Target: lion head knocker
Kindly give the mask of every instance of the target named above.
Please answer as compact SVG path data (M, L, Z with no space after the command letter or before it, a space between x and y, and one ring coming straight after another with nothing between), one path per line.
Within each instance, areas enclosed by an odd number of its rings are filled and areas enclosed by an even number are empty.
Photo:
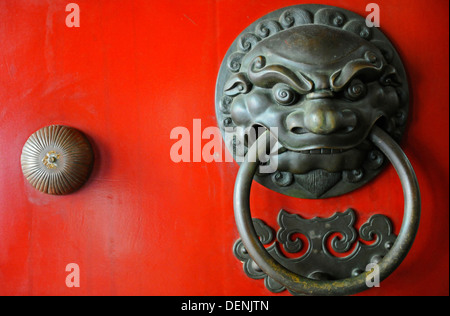
M278 141L278 168L271 174L259 174L256 180L269 188L288 195L305 198L320 198L340 195L353 190L365 184L380 172L384 163L384 156L366 139L375 123L399 141L403 133L408 109L408 90L405 72L397 53L385 36L377 29L367 27L363 18L351 12L331 7L315 5L301 5L273 12L253 24L240 35L230 48L220 70L216 93L216 109L219 125L223 130L232 131L234 137L225 139L226 145L236 158L244 155L249 145L249 133L259 126L269 130L276 129ZM235 150L242 144L243 149Z

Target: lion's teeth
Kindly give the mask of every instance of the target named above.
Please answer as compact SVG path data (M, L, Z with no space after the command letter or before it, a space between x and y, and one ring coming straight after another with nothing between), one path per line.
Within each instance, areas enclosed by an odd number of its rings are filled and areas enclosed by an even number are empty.
M304 150L300 151L300 153L305 154L336 154L344 152L344 150L342 149L338 149L322 148L322 149Z

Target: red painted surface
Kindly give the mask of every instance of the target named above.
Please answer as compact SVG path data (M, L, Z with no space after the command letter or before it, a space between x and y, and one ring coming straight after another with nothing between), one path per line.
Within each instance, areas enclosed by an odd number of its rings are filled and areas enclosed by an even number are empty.
M214 99L215 82L221 61L232 41L247 25L267 13L282 7L302 3L290 0L162 1L75 1L81 8L81 28L67 28L65 7L70 1L5 1L0 2L0 192L0 295L269 295L261 281L248 279L232 253L232 245L238 237L232 212L232 193L238 165L232 163L172 163L169 153L174 140L169 139L171 128L183 125L192 131L192 119L201 118L203 127L215 126ZM381 11L381 28L397 47L409 75L412 98L409 127L402 145L416 171L422 192L423 214L418 236L410 253L400 267L378 288L367 291L362 295L448 295L449 290L448 117L448 1L378 1ZM36 130L49 124L65 124L78 128L88 136L95 149L96 163L90 179L82 189L68 196L46 196L33 189L23 177L20 166L21 149L27 138ZM350 195L319 201L308 201L285 197L255 184L252 194L253 215L276 227L275 217L281 207L306 217L325 216L353 207L360 215L356 225L363 223L373 213L383 213L392 217L397 234L401 225L403 204L400 182L391 166L373 182ZM80 266L81 288L67 288L65 266L73 262ZM322 1L365 15L366 0Z

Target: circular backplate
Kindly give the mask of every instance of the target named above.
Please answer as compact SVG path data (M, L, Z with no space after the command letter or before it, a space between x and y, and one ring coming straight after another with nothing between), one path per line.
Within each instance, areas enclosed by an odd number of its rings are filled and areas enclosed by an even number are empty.
M287 130L286 135L295 142L296 134L289 134L287 117L295 111L306 113L306 101L325 95L329 104L328 109L334 111L343 105L353 109L355 116L366 123L355 123L352 137L360 140L353 146L358 147L358 157L341 157L340 168L332 167L328 168L326 163L316 163L325 156L333 163L331 156L340 157L349 147L333 147L328 141L332 135L322 133L314 139L321 139L321 146L301 146L294 148L282 143L279 157L283 162L275 172L256 175L255 181L277 192L300 198L323 198L341 195L357 189L375 177L382 170L386 160L383 154L366 139L374 123L380 126L398 142L402 137L408 113L409 94L406 74L398 53L383 33L377 27L367 27L365 18L353 12L332 6L309 4L284 8L271 13L254 22L239 35L230 47L222 63L218 76L216 88L216 115L226 146L238 163L242 162L249 145L248 136L250 127L263 126L269 130L274 127ZM343 79L346 75L352 79L365 80L363 87L368 101L360 100L356 109L354 101L347 93L361 92L359 86L349 88ZM289 94L274 96L275 90L287 85L293 86L297 97L285 108L276 98L289 97ZM308 154L319 167L304 170L300 167L290 167L308 159ZM329 74L331 70L337 70L328 79L319 83L324 74ZM300 128L295 132L301 137L306 129ZM348 124L353 124L352 118L346 118ZM362 117L371 117L365 122ZM367 71L359 71L366 66ZM332 85L324 88L324 84ZM344 160L353 161L348 164ZM324 58L336 59L330 61Z
M43 193L58 195L68 194L78 189L85 183L89 176L93 163L94 155L90 144L84 135L76 129L70 127L59 125L52 125L40 129L31 135L25 144L22 151L21 160L22 170L25 177L32 186Z

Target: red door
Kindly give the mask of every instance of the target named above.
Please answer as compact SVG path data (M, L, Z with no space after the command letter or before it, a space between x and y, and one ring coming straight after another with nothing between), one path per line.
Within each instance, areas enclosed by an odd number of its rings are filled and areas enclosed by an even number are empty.
M79 27L67 27L65 18L74 11L65 9L70 1L8 0L0 2L0 142L2 167L0 173L0 295L272 295L261 281L248 278L231 250L239 237L234 221L232 195L238 167L234 162L210 163L205 161L173 162L169 152L176 141L169 136L174 128L183 127L190 132L191 144L207 144L193 124L201 121L200 132L217 125L214 107L215 82L221 62L233 40L253 21L274 10L299 3L291 0L225 1L184 0L162 1L98 1L76 0L79 10ZM397 48L409 77L411 98L408 126L402 146L417 174L422 196L422 218L415 242L409 254L397 270L377 288L366 291L360 295L449 295L448 166L448 1L397 1L379 0L381 28ZM22 147L30 135L42 127L54 124L70 125L85 133L94 148L95 162L90 178L81 189L69 195L53 196L36 191L23 176L20 164ZM350 207L358 210L357 228L373 214L380 212L390 217L397 235L403 218L403 197L399 179L390 165L373 181L349 195L321 200L301 200L282 195L255 184L250 198L254 215L276 228L276 216L281 208L308 218L316 216L329 217ZM366 16L367 0L322 1ZM65 268L73 262L79 267L80 287L68 287L65 280L74 270ZM279 295L291 295L286 290Z

